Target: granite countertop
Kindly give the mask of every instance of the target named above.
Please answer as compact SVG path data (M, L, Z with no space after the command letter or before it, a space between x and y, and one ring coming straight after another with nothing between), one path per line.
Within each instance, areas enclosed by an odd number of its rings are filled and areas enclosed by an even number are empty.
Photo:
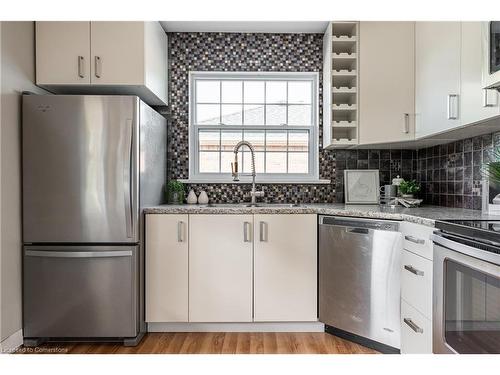
M433 227L436 220L453 219L463 220L472 219L481 219L500 220L500 215L492 215L476 210L453 208L449 208L437 206L423 206L416 208L406 208L399 206L394 208L376 205L356 205L334 204L302 204L298 206L294 206L290 204L269 204L258 207L245 207L244 204L217 204L213 205L163 205L147 207L143 210L147 214L265 214L307 214L305 213L367 218L401 220L429 226Z

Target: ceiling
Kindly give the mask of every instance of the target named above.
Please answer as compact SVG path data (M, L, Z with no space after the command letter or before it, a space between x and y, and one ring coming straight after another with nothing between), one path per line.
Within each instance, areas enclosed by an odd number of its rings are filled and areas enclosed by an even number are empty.
M324 33L328 25L328 21L161 21L163 28L168 32L224 32L247 33Z

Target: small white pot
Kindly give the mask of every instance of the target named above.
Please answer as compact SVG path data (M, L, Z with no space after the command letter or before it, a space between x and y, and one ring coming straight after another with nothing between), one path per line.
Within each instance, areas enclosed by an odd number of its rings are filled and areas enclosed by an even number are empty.
M198 199L194 191L194 190L191 189L187 197L187 203L190 204L196 204L198 201Z
M198 199L198 203L201 204L207 204L209 203L209 199L207 193L204 191L203 191L199 194Z

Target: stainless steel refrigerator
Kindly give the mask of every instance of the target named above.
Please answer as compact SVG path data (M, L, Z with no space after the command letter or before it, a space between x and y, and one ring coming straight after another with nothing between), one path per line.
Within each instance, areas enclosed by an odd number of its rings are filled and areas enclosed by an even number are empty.
M45 340L118 340L127 345L136 345L145 330L144 317L143 275L144 263L142 207L162 203L166 172L166 119L134 96L27 95L23 95L22 157L23 173L23 331L26 345L36 345Z

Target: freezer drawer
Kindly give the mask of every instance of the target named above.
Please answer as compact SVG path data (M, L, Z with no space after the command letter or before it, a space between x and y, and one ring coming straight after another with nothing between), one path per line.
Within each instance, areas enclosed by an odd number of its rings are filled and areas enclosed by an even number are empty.
M135 337L138 330L137 308L138 290L138 246L24 246L23 299L24 303L23 322L24 338L108 338Z

